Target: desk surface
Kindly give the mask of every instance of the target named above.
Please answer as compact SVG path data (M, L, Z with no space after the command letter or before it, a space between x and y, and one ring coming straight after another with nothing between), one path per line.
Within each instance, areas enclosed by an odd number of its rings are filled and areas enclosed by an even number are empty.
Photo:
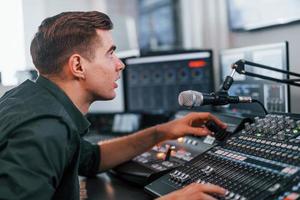
M149 200L154 198L144 192L143 187L136 186L109 173L103 173L93 178L86 178L80 177L81 193L81 199L94 200L130 200L134 199L143 200ZM86 196L88 198L83 198ZM86 195L83 193L87 193Z

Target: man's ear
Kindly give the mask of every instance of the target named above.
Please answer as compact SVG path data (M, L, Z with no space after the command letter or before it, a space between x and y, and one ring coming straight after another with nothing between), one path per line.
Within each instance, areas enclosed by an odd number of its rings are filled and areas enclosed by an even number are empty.
M81 79L85 79L85 68L83 62L84 64L84 58L78 54L74 54L69 57L68 64L69 70L74 77Z

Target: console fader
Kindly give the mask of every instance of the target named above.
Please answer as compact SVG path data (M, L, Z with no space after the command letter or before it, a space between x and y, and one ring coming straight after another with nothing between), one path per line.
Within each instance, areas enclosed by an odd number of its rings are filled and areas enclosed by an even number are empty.
M245 123L245 128L237 134L234 135L221 144L216 146L182 166L172 171L155 181L145 187L145 190L156 196L160 196L181 188L193 182L202 183L210 183L222 186L228 191L225 197L215 197L221 199L244 200L248 199L259 200L269 199L288 200L300 199L300 119L294 117L279 115L268 115L262 118L256 117L253 123Z

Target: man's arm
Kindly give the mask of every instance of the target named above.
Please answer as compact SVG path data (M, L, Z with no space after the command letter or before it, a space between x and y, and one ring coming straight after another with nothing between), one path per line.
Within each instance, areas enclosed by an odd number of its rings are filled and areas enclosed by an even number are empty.
M186 116L180 119L175 120L162 124L151 127L128 136L123 137L99 143L101 151L101 161L99 167L101 171L109 169L114 167L124 162L129 160L138 155L148 150L156 144L165 140L178 138L188 134L192 134L202 136L210 134L210 131L206 128L202 126L207 120L214 120L218 125L222 127L226 127L227 126L214 116L209 113L191 113Z
M106 170L114 167L121 163L122 163L131 159L135 156L151 148L152 146L161 141L164 140L164 135L158 132L158 127L156 126L138 132L131 135L118 138L106 141L99 143L100 147L101 157L100 167L100 171Z

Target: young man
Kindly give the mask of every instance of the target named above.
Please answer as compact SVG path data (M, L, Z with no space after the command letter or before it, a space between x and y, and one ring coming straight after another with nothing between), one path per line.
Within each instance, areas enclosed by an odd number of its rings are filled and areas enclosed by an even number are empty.
M188 133L201 136L210 134L208 129L196 126L212 119L220 126L227 127L223 123L209 113L192 113L181 119L158 125L138 132L134 134L97 145L93 145L81 139L82 135L88 131L89 123L84 116L88 111L90 104L96 100L112 100L115 96L116 82L125 66L116 56L114 52L116 48L111 35L112 23L106 14L96 12L66 12L44 20L40 26L31 43L31 53L33 61L40 75L36 82L26 81L19 86L6 93L0 100L0 199L79 199L78 175L91 176L120 164L149 149L154 145L164 140L182 137ZM214 185L193 184L160 199L212 199L211 193L223 195L226 190Z

